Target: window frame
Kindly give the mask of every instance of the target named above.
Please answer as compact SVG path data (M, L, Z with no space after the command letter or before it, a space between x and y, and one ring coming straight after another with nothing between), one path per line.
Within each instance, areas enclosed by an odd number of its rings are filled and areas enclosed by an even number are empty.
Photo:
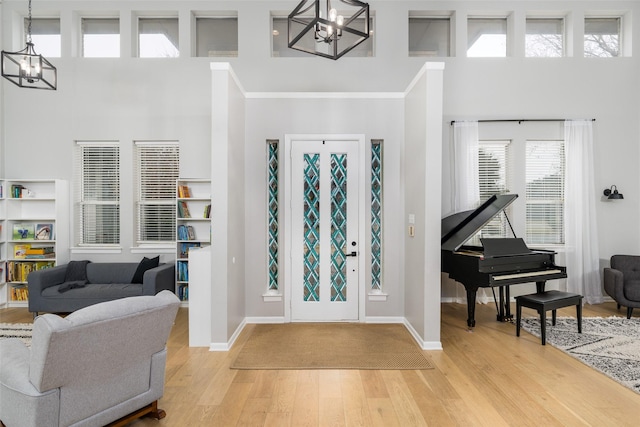
M163 248L175 250L176 238L176 203L177 197L175 189L180 170L180 145L178 141L134 141L135 206L134 211L134 243L135 247L144 247ZM175 167L172 174L167 175L166 172L157 175L164 178L159 192L171 197L147 198L143 196L144 171L148 169L144 162L147 155L142 152L148 149L155 150L164 150L169 147L175 148L176 152L174 154ZM161 211L170 215L169 225L162 227L158 237L163 233L165 237L171 236L167 239L144 239L145 222L144 218L148 216L154 216L153 210L143 213L146 207L157 207L156 216Z
M466 24L467 26L467 35L465 55L468 58L506 58L511 56L511 45L510 16L468 16ZM475 42L470 45L470 23L476 21L504 21L504 45L505 43L504 55L469 55L469 51L475 44ZM480 36L487 34L493 34L491 33L480 33ZM495 33L499 35L503 33ZM476 41L480 39L479 36Z
M452 57L454 49L453 42L454 38L453 29L454 29L453 20L451 14L441 15L433 15L429 14L421 15L410 12L408 19L408 57ZM412 40L411 36L412 30L412 22L425 21L442 22L446 21L447 25L446 40L447 45L446 50L446 55L440 55L440 44L438 41L438 49L433 55L424 50L412 50ZM444 35L444 32L435 32L439 35Z
M74 243L75 247L81 249L120 248L122 239L121 234L121 216L122 208L120 180L121 176L120 159L120 143L116 141L76 141L75 154L75 185L76 189L74 200L75 208L74 213L76 222ZM115 171L115 178L105 185L112 185L115 189L115 199L102 200L103 195L95 200L88 200L84 182L95 182L95 178L90 177L85 180L87 162L84 161L85 150L89 148L104 148L112 150L114 155L112 164ZM102 206L115 206L117 213L114 217L116 231L112 233L115 240L109 243L94 241L86 241L85 213L84 206ZM98 167L94 175L104 181L104 177L109 175L104 172L104 160L96 160L95 162ZM102 225L103 229L107 227Z
M564 245L566 236L564 220L564 214L566 201L564 191L566 176L566 159L565 144L564 140L557 140L529 139L525 141L525 189L525 240L532 246L538 246L551 247ZM554 144L560 151L561 162L560 163L561 172L560 185L558 185L556 190L562 195L561 199L541 198L531 198L529 189L528 176L530 172L529 151L529 144L538 144L542 145L549 144ZM556 233L550 233L543 237L543 241L533 241L530 231L530 213L529 208L532 206L543 206L545 205L554 205L559 206L560 214L556 216L555 220L559 224L559 228ZM559 239L550 238L555 234L559 235Z
M147 59L173 59L180 58L182 54L180 51L180 20L178 16L137 16L137 23L136 35L137 45L137 57ZM144 21L165 21L175 21L176 25L176 45L174 45L176 52L176 56L141 56L141 50L142 43L141 36L144 34L154 34L152 33L141 33Z
M606 16L602 15L585 15L584 19L583 43L583 56L586 58L616 58L625 56L624 41L624 17L617 15ZM587 36L592 34L586 31L588 21L595 21L598 20L617 20L617 33L618 41L617 46L618 50L616 55L607 56L597 55L587 55Z
M528 16L525 18L524 53L525 58L562 58L567 56L567 50L566 21L565 17L553 16ZM561 49L559 56L528 55L528 42L527 40L530 34L529 31L529 23L535 21L560 21ZM538 33L530 33L533 34L540 34Z
M62 44L61 27L60 16L55 17L32 17L32 21L31 36L36 52L47 58L62 58ZM37 28L37 22L49 21L57 21L58 32L51 34L39 34ZM48 49L42 50L42 43L37 42L39 36L57 36L57 47L56 52L49 51ZM24 31L23 31L25 42L28 34L28 17L24 17L23 23ZM46 24L55 26L56 24L52 23Z
M120 16L102 16L98 17L94 16L86 16L81 18L80 19L80 56L84 58L121 58L121 33ZM85 46L86 45L85 38L86 34L92 35L99 34L113 34L117 35L118 41L117 45L118 49L117 55L86 55ZM117 33L85 33L85 22L88 21L117 21Z
M239 45L239 41L238 26L239 24L237 15L211 16L213 15L201 16L198 15L193 17L192 25L194 26L193 37L193 57L212 58L238 57ZM199 49L200 45L200 39L202 35L200 31L199 22L206 20L234 20L236 25L235 42L235 50L216 50L217 53L213 55L200 55ZM213 36L214 39L216 34L206 33L210 36Z

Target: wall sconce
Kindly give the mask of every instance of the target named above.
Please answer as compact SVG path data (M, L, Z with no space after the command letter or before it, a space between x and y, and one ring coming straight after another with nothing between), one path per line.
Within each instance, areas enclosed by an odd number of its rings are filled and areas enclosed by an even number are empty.
M611 187L604 190L603 194L609 199L624 199L623 194L618 192L616 185L612 185Z

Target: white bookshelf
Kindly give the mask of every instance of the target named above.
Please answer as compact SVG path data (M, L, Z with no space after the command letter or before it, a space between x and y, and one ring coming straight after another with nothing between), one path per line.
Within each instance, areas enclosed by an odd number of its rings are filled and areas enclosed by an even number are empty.
M8 292L6 280L6 262L7 258L6 225L6 194L5 181L0 179L0 307L6 307L8 299Z
M57 180L6 179L1 181L2 195L0 202L0 221L2 228L0 235L0 262L3 268L2 281L0 285L0 303L6 306L28 306L28 293L27 280L29 272L69 262L69 181Z
M189 289L189 252L191 248L200 248L209 246L211 242L211 221L210 217L211 195L211 181L207 179L195 179L179 178L176 184L176 293L185 305L188 303ZM209 207L209 214L206 212Z

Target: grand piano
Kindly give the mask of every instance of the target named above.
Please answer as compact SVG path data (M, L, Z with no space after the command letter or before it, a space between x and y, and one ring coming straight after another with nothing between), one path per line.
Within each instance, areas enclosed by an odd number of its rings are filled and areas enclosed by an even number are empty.
M475 327L475 306L477 290L481 287L499 288L499 301L495 296L498 321L504 321L512 318L509 301L509 286L517 284L535 282L538 293L543 291L547 280L567 278L566 267L555 265L555 252L547 250L530 250L521 238L480 238L482 246L465 246L464 244L494 218L505 210L519 196L516 194L493 195L477 209L454 214L442 219L441 258L443 272L448 273L449 277L463 284L466 290L468 315L467 324L469 328ZM507 216L508 225L511 226Z

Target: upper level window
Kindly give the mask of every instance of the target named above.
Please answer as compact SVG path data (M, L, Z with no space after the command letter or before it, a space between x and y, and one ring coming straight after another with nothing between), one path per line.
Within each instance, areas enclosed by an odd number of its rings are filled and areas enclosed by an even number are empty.
M468 42L467 57L507 57L507 18L468 18Z
M564 20L560 18L526 18L526 25L525 50L525 57L562 57L564 50Z
M120 57L120 27L118 18L82 18L82 57Z
M79 246L101 246L116 245L120 243L120 169L119 146L118 142L78 142L76 149L75 210L77 228L75 242Z
M135 164L137 188L136 213L137 221L137 244L164 243L175 241L176 207L176 181L179 175L179 144L175 142L136 142L136 157Z
M287 17L277 17L275 15L272 19L272 57L310 57L311 54L297 50L288 47L288 26ZM373 46L373 31L374 19L370 15L370 36L346 54L345 57L370 57L374 56ZM364 22L363 18L356 18L361 20L361 25L355 25L359 28L364 27Z
M237 17L216 17L210 18L198 17L196 20L196 57L238 57L238 21Z
M564 244L564 186L565 166L564 141L526 141L526 239L529 244Z
M613 17L609 18L585 18L584 27L584 57L616 57L620 55L620 23L621 19L618 17Z
M31 36L35 51L45 57L61 57L61 46L60 23L60 18L32 18L31 25ZM25 38L28 31L29 23L28 19L26 17L24 21L25 34Z
M178 18L139 18L139 57L144 58L174 58L179 57L179 47Z
M409 57L446 57L450 56L451 35L450 32L451 25L449 17L410 17L408 26L409 32Z

